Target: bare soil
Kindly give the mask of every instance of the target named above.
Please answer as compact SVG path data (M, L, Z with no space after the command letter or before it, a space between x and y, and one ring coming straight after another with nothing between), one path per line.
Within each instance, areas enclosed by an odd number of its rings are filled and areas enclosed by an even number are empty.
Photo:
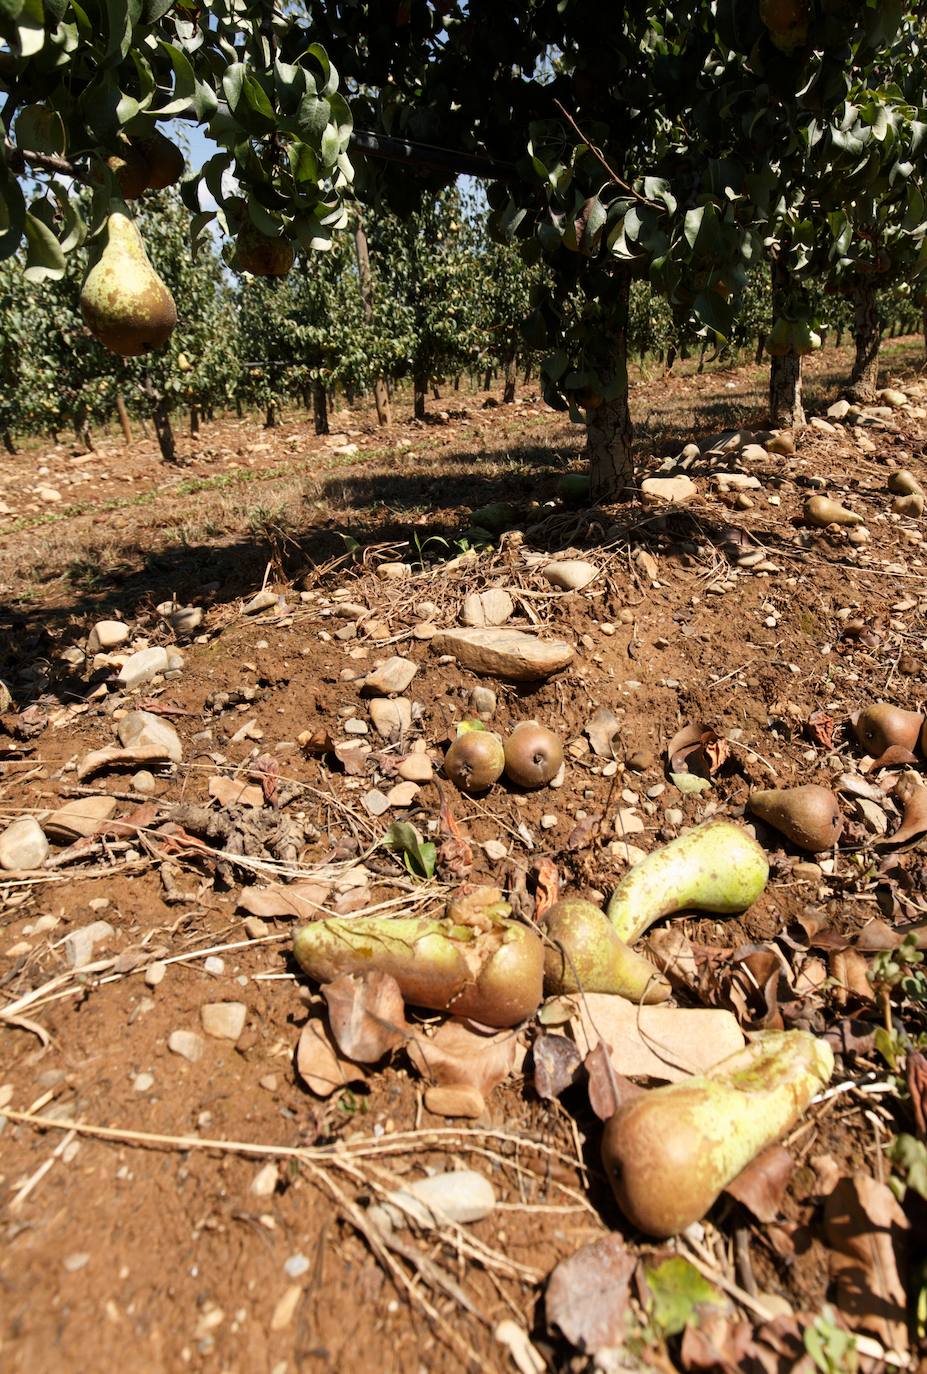
M927 419L902 408L865 433L875 447L861 453L853 429L804 429L794 455L695 463L696 496L684 505L569 511L554 500L558 476L581 467L580 434L526 387L515 406L487 405L483 394L445 392L428 421L379 430L368 410L339 412L326 440L295 412L274 430L224 416L181 443L182 468L164 469L152 441L102 437L91 455L60 444L0 461L0 678L13 696L0 730L0 820L43 814L79 794L74 765L114 739L120 714L141 704L163 714L184 740L183 764L158 771L154 796L134 793L131 770L88 777L84 789L111 795L136 828L94 837L84 853L31 874L0 874L0 1009L27 1004L1 1024L0 1105L46 1123L0 1117L0 1363L6 1371L273 1371L514 1369L493 1331L507 1318L529 1333L546 1369L570 1368L570 1351L544 1328L543 1278L586 1240L624 1229L597 1164L598 1125L581 1088L555 1103L537 1098L531 1065L492 1093L479 1121L446 1120L424 1109L422 1082L401 1057L323 1102L302 1085L293 1054L314 993L290 957L293 919L267 918L267 934L248 933L239 898L279 868L246 812L210 801L210 778L249 778L262 755L285 798L278 817L299 827L298 871L350 873L366 857L364 900L439 911L445 887L415 884L392 854L370 848L392 820L437 821L438 792L427 785L408 808L371 816L361 797L395 783L396 749L377 744L363 777L300 746L303 732L346 740L345 721L369 719L358 677L392 653L413 659L414 734L438 762L478 679L435 654L421 624L456 625L465 593L498 585L514 590L517 624L570 640L573 665L541 686L498 684L497 731L534 717L559 731L568 749L563 787L524 794L501 782L482 799L449 798L474 847L473 876L530 894L538 859L552 860L563 888L601 901L627 868L619 809L642 823L626 840L646 851L714 812L742 818L750 787L832 781L860 757L847 725L850 712L877 699L924 709L927 570L921 520L893 515L886 477L905 466L927 485ZM820 955L794 936L800 924L851 940L876 916L899 922L895 884L910 894L901 921L922 909L923 848L906 850L888 875L878 872L869 829L847 801L847 837L830 872L758 824L774 880L742 920L679 920L694 941L735 952L748 944L784 950L799 991L785 1021L823 1031L870 1009L799 980ZM817 1312L831 1293L813 1160L885 1176L878 1142L903 1120L889 1098L873 1124L850 1093L799 1137L797 1170L776 1226L764 1228L729 1198L716 1205L703 1242L721 1271L742 1283L728 1239L746 1226L757 1291L782 1295L796 1312ZM650 467L704 434L763 425L762 368L636 380L634 406ZM406 1231L402 1249L376 1255L362 1221L368 1201L403 1178L464 1163L489 1175L502 1205L458 1242ZM78 652L95 621L116 616L131 624L133 641L180 650L184 670L126 695ZM710 792L683 794L667 778L666 745L683 723L702 722L731 743ZM253 837L252 858L238 864L159 830L179 806L210 807ZM524 533L448 570L444 561L464 551L470 510L497 499L514 503ZM200 1031L202 1005L243 1001L247 1025L236 1043L206 1037L198 1063L168 1051L172 1031ZM602 570L586 593L557 594L524 554L570 549ZM801 521L805 498L818 488L862 514L871 540L854 546L845 530L809 531ZM822 415L847 371L847 356L829 352L809 367L810 413ZM583 728L600 705L621 715L615 770L590 751ZM86 970L69 968L64 937L97 919L114 927ZM885 382L916 391L921 341L887 347ZM195 638L178 641L155 609L169 598L206 611ZM758 478L746 510L718 486L719 469ZM273 1191L253 1192L264 1146L281 1149ZM760 572L731 563L732 540L776 565ZM837 1074L879 1074L867 1049L841 1060ZM242 607L265 584L281 603L252 617ZM352 635L334 593L369 609ZM835 723L832 748L806 728L816 710ZM411 563L411 577L387 581L375 569L389 559ZM352 910L352 877L331 893L336 909ZM111 1130L111 1138L53 1126L48 1118ZM164 981L149 987L146 970L166 959ZM492 840L509 848L501 864L481 847ZM748 1029L763 1023L756 1004L742 1011Z

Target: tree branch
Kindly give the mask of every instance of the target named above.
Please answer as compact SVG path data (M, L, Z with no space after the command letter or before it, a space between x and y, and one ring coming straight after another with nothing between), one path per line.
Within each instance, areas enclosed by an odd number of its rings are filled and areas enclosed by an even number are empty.
M601 151L582 131L574 118L569 113L559 100L555 98L553 102L575 133L588 148L605 172L614 183L637 201L647 207L662 213L666 213L666 207L641 195L618 175L605 159Z
M4 151L14 172L20 175L27 165L64 175L82 182L87 181L87 171L64 157L20 148L9 139L4 138Z

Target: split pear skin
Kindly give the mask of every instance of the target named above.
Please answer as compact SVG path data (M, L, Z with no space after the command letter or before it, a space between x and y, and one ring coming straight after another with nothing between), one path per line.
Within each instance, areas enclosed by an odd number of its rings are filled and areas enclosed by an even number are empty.
M176 306L171 294L152 266L140 234L126 206L121 201L114 201L98 240L80 294L81 311L84 322L95 339L112 352L125 357L142 355L166 344L177 322Z

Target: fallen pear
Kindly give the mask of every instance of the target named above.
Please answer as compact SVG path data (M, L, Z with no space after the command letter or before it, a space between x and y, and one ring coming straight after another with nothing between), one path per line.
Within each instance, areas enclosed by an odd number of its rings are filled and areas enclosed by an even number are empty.
M927 720L922 714L897 707L889 703L874 703L852 716L851 721L857 740L869 755L878 758L894 745L911 753L915 750L923 727L927 727Z
M806 523L818 527L826 527L830 525L851 526L864 524L862 517L839 503L821 495L814 495L807 499L804 506L804 518Z
M351 917L322 920L299 929L294 940L294 954L302 969L312 978L325 984L344 973L357 974L372 971L390 973L396 980L405 1001L413 1005L473 1019L491 1027L508 1027L523 1021L536 1010L542 997L544 956L541 941L531 929L488 912L483 928L424 918Z
M893 498L892 507L894 513L906 517L918 518L923 514L925 506L925 498L923 493L912 493L907 495L898 495Z
M770 869L763 849L743 828L725 820L711 820L656 850L634 866L616 888L607 907L607 916L620 938L630 945L658 919L677 911L689 909L731 915L745 910L763 893Z
M791 1128L833 1073L834 1059L829 1046L806 1031L761 1031L747 1047L726 1059L703 1076L651 1090L620 1107L607 1123L602 1140L602 1161L619 1205L630 1222L645 1234L664 1238L677 1234L706 1214L724 1188L761 1152Z
M915 476L909 469L898 469L890 474L887 485L889 492L900 496L923 495L923 489Z
M126 206L121 201L113 201L104 227L95 243L92 259L80 293L81 314L93 337L111 351L125 357L143 354L163 345L171 335L177 320L175 303L169 291L150 263L140 234Z
M544 914L542 921L549 941L544 947L545 991L551 994L590 993L610 993L640 1004L651 1004L665 1001L670 995L670 983L647 959L630 948L619 938L604 912L590 902L576 898L563 898Z
M770 789L754 791L749 798L750 811L778 831L799 848L812 853L817 853L832 848L843 831L843 820L835 794L821 785L809 784L793 788Z

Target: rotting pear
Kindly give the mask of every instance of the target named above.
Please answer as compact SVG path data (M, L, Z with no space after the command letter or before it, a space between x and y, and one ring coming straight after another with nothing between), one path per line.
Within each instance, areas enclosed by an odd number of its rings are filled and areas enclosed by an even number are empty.
M800 849L814 854L832 848L843 831L843 820L837 800L833 792L818 784L809 784L798 787L757 790L750 795L749 806L751 812L779 832Z
M822 495L808 497L804 506L804 519L807 524L817 527L825 528L830 525L849 526L863 525L863 517L837 502Z
M790 1129L831 1076L835 1062L829 1046L806 1031L760 1031L749 1046L719 1063L705 1075L649 1091L620 1107L607 1123L602 1142L602 1161L619 1205L632 1224L650 1236L672 1237L703 1217L723 1190L759 1153Z
M645 957L628 947L618 936L605 914L591 902L577 898L563 898L541 917L549 942L545 947L545 990L551 994L567 994L577 992L614 994L640 1004L652 1004L665 1001L670 995L670 983Z
M110 351L125 357L140 355L162 346L170 336L177 322L176 307L171 294L152 266L139 231L126 206L121 201L113 201L105 225L96 241L90 265L81 290L80 303L83 319L93 336Z
M744 911L763 893L770 869L763 849L743 828L725 820L711 820L652 852L632 868L616 888L607 907L607 916L620 938L630 945L659 918L686 909L732 915Z

